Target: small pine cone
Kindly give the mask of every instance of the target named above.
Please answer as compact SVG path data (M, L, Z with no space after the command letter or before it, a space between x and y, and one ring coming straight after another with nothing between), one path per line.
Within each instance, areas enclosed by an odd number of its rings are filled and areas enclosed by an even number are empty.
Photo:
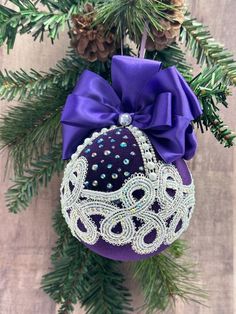
M146 45L146 49L149 51L153 51L155 50L160 51L166 48L167 46L176 41L176 40L179 35L181 24L183 23L184 19L184 15L182 11L180 10L176 10L172 12L167 12L170 17L172 21L162 18L159 21L163 29L164 30L157 30L152 28L150 31L151 31L153 38L149 37L148 37Z
M94 8L92 4L87 3L84 7L84 14L80 16L80 14L72 16L73 28L70 33L71 39L71 46L76 49L77 53L83 58L91 62L97 61L98 60L103 62L107 60L111 56L114 54L116 46L115 43L115 37L113 31L106 33L104 26L100 24L95 26L92 25L95 19L96 15Z

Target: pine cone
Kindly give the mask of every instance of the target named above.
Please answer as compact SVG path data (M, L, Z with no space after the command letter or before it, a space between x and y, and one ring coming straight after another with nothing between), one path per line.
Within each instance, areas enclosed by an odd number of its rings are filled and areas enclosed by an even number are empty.
M151 27L151 32L153 36L153 40L150 36L147 40L146 48L148 51L152 51L156 50L160 51L164 49L169 45L174 42L179 35L181 24L183 23L184 19L184 15L182 9L182 5L184 4L184 0L169 0L168 3L173 5L180 6L177 10L166 12L170 17L171 21L164 18L160 18L159 22L164 30L160 30L162 31L152 28Z
M77 53L83 58L91 62L98 60L103 62L113 55L115 51L115 45L114 32L110 31L109 33L106 33L104 26L101 24L94 26L92 25L95 19L96 15L94 8L92 4L86 4L84 8L84 14L80 14L72 16L72 20L74 27L70 33L71 37L71 46L76 49Z

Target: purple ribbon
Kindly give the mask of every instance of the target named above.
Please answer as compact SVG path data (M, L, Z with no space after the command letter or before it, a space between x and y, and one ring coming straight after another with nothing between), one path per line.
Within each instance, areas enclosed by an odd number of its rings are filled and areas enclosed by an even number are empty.
M161 69L161 63L155 61L124 56L114 56L112 60L112 86L104 79L98 75L87 70L82 74L73 92L68 97L63 111L61 120L63 127L63 159L69 159L86 137L90 136L93 131L113 125L118 125L119 114L128 113L132 116L132 125L137 127L146 133L158 153L165 162L172 162L180 158L189 159L193 157L195 153L197 144L191 121L198 117L202 112L200 105L197 98L175 67L171 67L166 69Z

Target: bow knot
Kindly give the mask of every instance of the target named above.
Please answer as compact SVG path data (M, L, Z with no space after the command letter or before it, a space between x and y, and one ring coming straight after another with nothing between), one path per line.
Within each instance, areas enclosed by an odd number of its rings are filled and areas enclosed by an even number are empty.
M191 123L191 121L197 118L202 112L197 98L175 67L171 67L166 69L161 69L161 63L151 60L142 59L120 56L115 56L112 60L112 85L95 73L86 70L80 78L73 92L68 97L63 111L61 120L63 127L63 158L68 159L76 150L78 145L95 130L115 125L127 126L131 124L145 132L161 157L166 162L172 162L180 158L191 159L195 153L197 144Z

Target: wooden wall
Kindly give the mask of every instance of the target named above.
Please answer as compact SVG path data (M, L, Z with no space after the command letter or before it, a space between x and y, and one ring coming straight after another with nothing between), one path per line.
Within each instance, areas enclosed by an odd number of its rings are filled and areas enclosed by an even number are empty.
M202 135L198 134L200 144L197 156L190 164L194 176L197 189L197 206L191 225L185 236L191 246L190 254L201 270L202 281L210 293L210 297L207 308L193 304L187 305L178 302L175 310L171 310L168 314L231 314L236 313L234 296L236 291L235 279L233 270L236 262L234 247L236 234L236 228L234 224L236 217L234 213L236 209L235 191L236 185L236 158L233 149L225 149L217 143L211 134ZM1 211L0 228L0 314L56 314L56 306L40 289L41 276L50 269L50 252L55 240L55 235L51 226L51 217L57 203L60 178L55 178L48 188L42 190L39 198L35 199L29 209L17 215L9 214L4 201L4 193L10 184L9 180L10 172L4 177L6 153L2 153L0 160L0 207ZM65 33L58 42L52 47L49 41L40 44L32 42L31 37L26 36L18 37L14 51L7 55L6 49L0 48L0 67L15 70L21 68L28 70L32 68L46 70L64 55L68 42L67 36ZM236 7L236 1L232 0L191 0L190 6L194 15L201 21L209 25L210 29L214 36L234 52L236 52L236 25L235 21ZM230 126L236 128L236 92L230 102L231 108L224 112L224 117ZM142 303L142 298L139 290L131 279L126 264L127 283L134 293L134 303L136 307ZM0 102L0 113L3 113L9 104ZM75 313L80 314L84 313L78 305Z

